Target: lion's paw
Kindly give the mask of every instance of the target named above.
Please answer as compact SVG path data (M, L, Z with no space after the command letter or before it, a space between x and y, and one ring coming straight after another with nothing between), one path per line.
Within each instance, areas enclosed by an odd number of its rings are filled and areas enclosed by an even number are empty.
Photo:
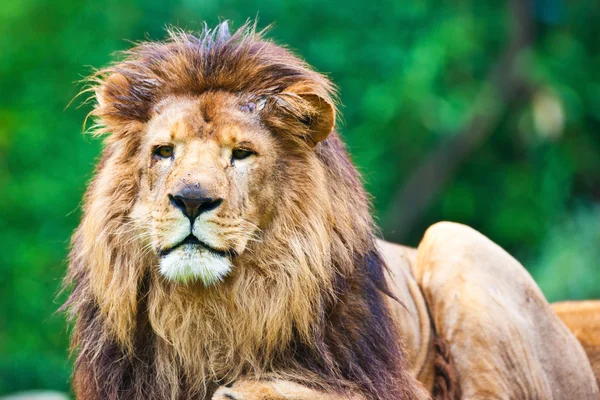
M272 383L270 382L242 381L238 381L230 387L221 386L212 397L213 400L283 400L287 398L276 391Z
M244 400L244 397L242 397L232 389L224 387L220 387L214 395L213 394L212 400Z

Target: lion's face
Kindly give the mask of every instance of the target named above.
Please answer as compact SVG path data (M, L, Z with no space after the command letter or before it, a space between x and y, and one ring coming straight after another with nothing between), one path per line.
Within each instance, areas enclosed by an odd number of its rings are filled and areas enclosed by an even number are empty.
M272 213L276 195L275 180L278 148L276 140L268 130L261 125L259 115L263 102L260 98L251 100L241 98L233 94L215 91L195 97L168 97L156 106L146 128L141 147L140 158L142 172L140 194L131 217L158 257L161 274L174 281L200 280L207 285L217 283L232 270L234 259L244 253L250 240L256 239Z

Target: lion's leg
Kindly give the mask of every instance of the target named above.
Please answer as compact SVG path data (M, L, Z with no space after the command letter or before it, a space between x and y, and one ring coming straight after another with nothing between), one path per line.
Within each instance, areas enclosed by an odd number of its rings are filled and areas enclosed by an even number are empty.
M213 396L213 400L341 400L345 399L350 400L364 400L363 396L352 394L345 397L338 394L329 393L309 388L300 384L289 381L282 380L264 381L242 380L236 382L230 387L220 387Z
M438 335L449 343L451 355L459 377L463 398L544 399L599 399L599 391L586 355L577 340L553 312L540 290L525 269L504 250L473 229L454 223L440 223L430 227L418 249L416 272L418 281L427 300Z

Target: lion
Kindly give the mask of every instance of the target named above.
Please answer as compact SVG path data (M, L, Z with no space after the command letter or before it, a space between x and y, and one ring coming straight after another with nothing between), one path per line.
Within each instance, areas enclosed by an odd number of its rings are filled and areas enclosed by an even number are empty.
M431 226L417 250L378 240L366 192L336 130L336 89L332 83L289 51L268 40L248 24L231 34L225 22L197 36L173 29L166 41L140 43L126 53L123 60L97 73L93 78L95 134L105 136L102 155L84 199L82 221L74 234L65 284L72 290L65 306L75 325L70 344L77 355L73 375L74 394L80 399L200 399L277 400L381 399L474 398L596 398L599 391L582 347L554 313L525 269L491 241L468 227L447 222Z

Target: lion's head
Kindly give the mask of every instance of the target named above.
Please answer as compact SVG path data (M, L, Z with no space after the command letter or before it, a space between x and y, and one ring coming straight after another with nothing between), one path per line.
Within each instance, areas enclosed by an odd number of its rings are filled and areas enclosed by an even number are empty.
M249 242L262 240L263 233L279 222L277 214L295 207L294 203L306 193L291 193L289 181L299 181L302 191L325 193L323 173L312 148L333 130L335 115L331 84L288 53L268 43L253 42L241 33L234 38L210 35L202 39L180 33L173 33L171 43L141 46L133 50L128 60L101 73L104 78L96 89L99 107L93 112L111 133L135 147L137 195L129 215L130 225L158 257L161 273L170 280L183 282L197 280L209 285L219 282L246 259ZM195 76L190 76L189 68L197 68ZM332 199L321 199L327 204Z
M233 92L218 88L181 93L169 87L173 82L165 81L154 89L161 94L149 94L156 100L145 119L145 125L141 131L136 156L139 168L139 191L130 216L132 228L137 230L147 246L151 247L158 258L162 275L171 280L183 282L197 280L207 285L216 284L229 274L236 264L242 267L255 257L247 253L249 242L262 240L263 232L272 230L272 223L280 223L276 214L288 211L298 193L290 193L289 182L298 180L304 187L300 189L315 194L324 191L322 175L313 150L315 144L326 137L333 128L334 112L327 86L320 87L325 97L318 96L308 85L280 87L260 87L271 82L253 82L257 86L253 92ZM298 110L298 115L291 114L291 118L300 118L301 128L277 134L266 122L266 116L291 108ZM108 85L122 85L126 91L131 84L123 71L112 74L99 90L100 103L116 107L116 99L109 99ZM243 66L250 70L256 66Z
M74 236L67 282L75 285L67 306L77 321L73 344L79 351L74 383L85 396L123 392L124 379L137 390L172 397L182 393L208 393L217 382L227 382L243 375L297 373L314 383L347 382L378 398L394 398L404 365L382 297L386 289L382 271L384 267L375 246L368 201L360 181L334 128L336 113L333 85L288 51L268 41L247 26L230 35L225 23L213 31L206 31L199 37L174 30L166 42L144 43L127 52L124 60L96 74L92 88L98 102L92 114L97 120L96 133L105 136L105 148L85 200L83 220Z
M131 215L132 221L158 256L161 274L171 280L183 282L196 279L207 285L216 284L229 274L236 264L243 268L245 258L250 259L246 252L250 240L261 240L262 232L269 230L284 194L292 150L297 144L279 140L262 122L261 115L265 109L267 99L263 96L237 94L216 90L193 96L168 95L155 106L144 131L138 155L142 170L138 197ZM318 132L323 138L329 132ZM298 157L307 157L294 150Z

